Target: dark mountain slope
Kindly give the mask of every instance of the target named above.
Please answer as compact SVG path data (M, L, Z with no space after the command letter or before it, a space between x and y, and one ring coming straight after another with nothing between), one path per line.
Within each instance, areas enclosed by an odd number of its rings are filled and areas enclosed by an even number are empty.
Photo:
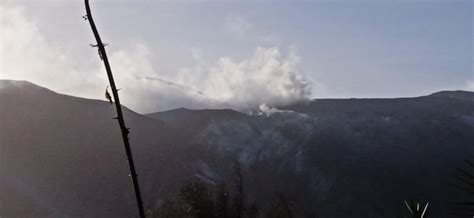
M329 99L317 100L281 108L285 110L268 115L254 116L238 119L230 115L238 112L227 112L228 118L222 117L224 112L198 123L184 121L200 118L202 111L180 110L179 114L173 111L150 115L173 126L182 124L195 131L191 141L197 142L199 147L218 154L208 158L204 157L210 175L214 174L221 175L225 173L222 168L232 169L221 162L215 163L216 157L223 156L238 158L244 166L244 174L249 182L246 186L249 200L259 202L262 207L276 193L283 193L295 203L299 216L306 217L395 217L396 212L403 209L401 203L405 199L430 199L432 217L448 217L446 203L457 196L451 181L454 169L461 164L463 159L472 157L474 153L474 102L456 95L448 97L436 97L430 96L415 98L385 99ZM178 120L185 116L195 117ZM242 113L237 117L246 117Z
M115 116L114 106L102 101L84 99L58 94L27 82L17 81L0 81L0 194L0 216L5 217L130 217L135 213L135 204L125 155L117 123L111 118ZM165 179L176 174L159 168L161 161L157 157L168 154L175 143L179 143L181 137L176 137L173 132L162 123L125 109L127 124L131 129L131 142L141 182L144 188L144 196L149 202L151 192L155 195L158 191L154 185L158 180L152 179L156 170L165 175L159 178Z
M474 102L455 93L448 96L389 99L358 99L320 100L294 105L258 115L248 115L230 110L194 110L180 109L143 116L125 108L125 116L131 131L131 140L146 206L151 209L176 193L185 178L198 176L211 185L235 180L235 164L239 162L244 180L245 201L266 209L277 194L285 196L295 208L298 217L394 217L402 207L402 199L430 199L430 217L448 217L445 203L458 196L449 181L455 168L462 165L463 159L474 155ZM11 81L0 81L0 193L0 217L134 217L136 211L130 179L117 124L112 118L115 114L113 106L101 101L84 99L58 94L27 82Z
M463 100L467 100L474 101L474 92L462 91L463 90L459 90L455 91L442 91L431 94L430 97L441 97L458 99Z

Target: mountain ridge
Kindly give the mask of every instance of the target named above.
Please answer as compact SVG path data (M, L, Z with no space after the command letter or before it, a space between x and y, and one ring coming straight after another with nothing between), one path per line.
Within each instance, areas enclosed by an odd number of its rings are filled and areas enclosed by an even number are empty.
M413 99L431 97L448 98L464 100L474 100L474 91L460 90L443 90L420 96L407 97L373 98L368 97L364 98L316 98L303 102L295 102L297 103L281 106L273 106L276 108L291 108L293 105L310 104L317 101L368 101L366 100L373 101L396 100L397 99ZM47 91L62 95L69 96L82 99L103 101L106 102L105 100L86 98L71 95L63 94L54 91L45 87L36 84L26 80L18 80L0 79L0 88L21 88L21 87L30 89ZM169 112L174 112L172 113L187 111L187 112L208 110L209 111L240 111L229 108L195 109L182 107L161 111L151 112L147 113L143 113L134 112L140 114L147 116L152 116L155 114Z

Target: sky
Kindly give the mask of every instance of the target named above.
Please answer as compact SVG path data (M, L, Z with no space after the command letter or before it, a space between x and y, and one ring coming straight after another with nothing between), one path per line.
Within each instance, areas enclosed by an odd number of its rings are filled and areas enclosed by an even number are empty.
M263 105L279 105L312 98L369 98L419 96L442 90L474 90L473 51L473 0L392 0L258 1L209 1L187 0L170 1L134 0L90 0L93 14L103 40L109 44L106 48L120 92L121 102L128 107L142 113L166 110L180 107L197 108L231 108L243 110ZM0 0L0 79L27 80L61 93L88 98L103 99L108 80L95 48L89 46L95 42L88 23L81 18L85 13L83 0Z

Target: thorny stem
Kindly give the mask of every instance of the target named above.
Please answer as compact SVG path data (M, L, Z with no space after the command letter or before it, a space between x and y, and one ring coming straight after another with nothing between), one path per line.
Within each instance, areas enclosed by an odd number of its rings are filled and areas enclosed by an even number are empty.
M92 30L95 38L97 42L97 47L102 60L104 64L110 85L112 91L116 109L117 113L117 119L121 130L122 136L123 141L128 161L135 193L139 214L141 218L145 218L145 214L144 210L143 203L140 191L136 172L133 159L128 137L129 131L125 124L117 88L115 84L112 72L105 49L105 47L101 39L97 29L94 22L91 12L89 4L89 0L85 0L85 6L87 15L83 18L88 20Z

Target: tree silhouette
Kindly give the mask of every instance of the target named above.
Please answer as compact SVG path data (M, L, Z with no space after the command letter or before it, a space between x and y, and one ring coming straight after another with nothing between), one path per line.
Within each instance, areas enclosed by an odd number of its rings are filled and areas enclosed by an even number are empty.
M216 196L216 200L214 208L215 212L215 217L218 218L225 218L229 217L231 208L229 204L230 204L230 193L226 185L227 184L222 183L217 186Z
M255 204L252 204L247 211L244 206L239 207L232 199L238 199L238 193L230 191L227 184L223 182L216 186L207 184L198 178L193 178L186 181L182 187L177 197L168 200L161 204L159 208L153 211L153 217L160 218L169 218L173 217L180 218L236 218L240 216L247 218L255 218L262 217L258 208ZM239 212L240 209L244 212ZM211 189L208 187L214 187Z
M201 179L196 178L186 181L180 192L179 197L187 207L187 209L193 217L202 218L206 218L213 217L213 205L209 191L205 183Z

